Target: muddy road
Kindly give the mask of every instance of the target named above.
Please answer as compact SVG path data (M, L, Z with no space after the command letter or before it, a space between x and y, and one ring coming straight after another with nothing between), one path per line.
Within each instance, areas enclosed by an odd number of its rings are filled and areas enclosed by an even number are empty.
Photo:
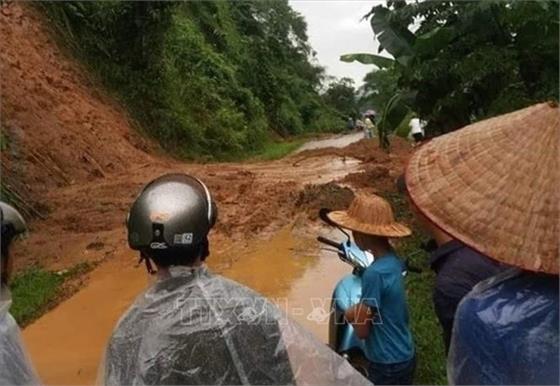
M322 205L346 206L353 195L344 186L352 186L351 181L341 183L348 175L364 173L368 165L354 158L332 153L332 147L317 153L302 152L278 161L262 163L192 165L171 161L147 165L113 177L110 181L96 181L55 191L49 198L57 207L47 220L34 222L31 236L19 246L19 265L32 258L48 269L66 269L79 262L87 261L98 265L87 277L79 291L26 328L23 333L26 344L44 382L51 384L90 384L94 382L105 345L118 318L150 281L143 265L137 266L137 253L127 249L124 224L127 209L142 185L157 175L168 172L190 172L205 180L216 197L220 212L219 223L211 235L211 255L207 262L213 270L249 286L273 300L290 315L325 341L327 337L327 314L330 293L337 280L350 270L335 255L323 252L313 238L318 234L328 232L314 220L315 211ZM62 237L54 237L48 229L64 229ZM391 167L396 174L401 166L400 158Z

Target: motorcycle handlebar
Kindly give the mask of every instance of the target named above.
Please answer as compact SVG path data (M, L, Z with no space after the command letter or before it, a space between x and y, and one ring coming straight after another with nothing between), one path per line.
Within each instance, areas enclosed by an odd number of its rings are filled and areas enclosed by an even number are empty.
M337 242L334 241L318 235L317 240L322 243L330 246L335 248L339 250L342 250L341 243Z
M338 250L341 257L343 257L344 249L342 245L342 243L331 240L322 236L318 236L317 241L332 247ZM422 273L422 269L415 267L410 265L408 261L406 261L405 266L406 271L414 273Z

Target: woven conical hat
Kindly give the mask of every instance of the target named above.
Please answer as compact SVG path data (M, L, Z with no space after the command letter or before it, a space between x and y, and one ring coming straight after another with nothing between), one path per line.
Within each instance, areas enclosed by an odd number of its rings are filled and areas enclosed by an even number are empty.
M381 197L373 195L358 195L352 202L347 211L336 211L330 212L327 216L332 221L343 228L367 234L393 238L409 236L412 232L408 227L395 221L392 209L389 203Z
M424 215L436 225L454 237L482 253L499 261L528 270L559 274L559 187L560 112L557 105L550 103L543 103L473 124L455 132L436 138L421 147L410 159L406 174L407 187L412 201Z

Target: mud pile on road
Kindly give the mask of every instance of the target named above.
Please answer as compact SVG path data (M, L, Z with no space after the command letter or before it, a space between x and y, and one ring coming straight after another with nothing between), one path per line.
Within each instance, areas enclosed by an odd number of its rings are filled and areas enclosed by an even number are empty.
M354 187L360 189L367 189L370 191L392 191L394 188L392 182L392 177L389 168L383 165L366 165L363 171L349 174L340 181L344 183L348 183Z
M295 207L299 212L303 211L310 220L318 220L318 213L321 208L328 208L332 210L340 210L347 209L355 195L353 191L347 187L343 187L333 182L325 184L307 184L299 194L295 203Z
M301 152L294 156L295 162L299 162L304 159L313 157L317 157L329 155L335 155L341 157L349 157L358 159L365 163L385 163L396 159L401 162L406 162L411 152L411 146L409 142L402 138L398 137L391 137L390 140L391 145L388 151L381 149L377 139L363 139L341 148L329 147L318 149L308 150Z
M363 139L359 141L342 148L329 148L309 150L300 153L294 156L294 163L298 164L306 159L325 156L337 156L344 159L349 158L354 158L362 161L361 167L361 171L348 174L337 182L348 185L355 189L381 193L395 191L395 180L404 171L404 167L412 151L411 145L404 139L397 137L392 137L390 151L381 150L377 139Z

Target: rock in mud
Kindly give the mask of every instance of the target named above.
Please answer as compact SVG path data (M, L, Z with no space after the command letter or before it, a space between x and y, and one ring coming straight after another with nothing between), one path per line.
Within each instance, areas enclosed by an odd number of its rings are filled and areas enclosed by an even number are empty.
M332 182L328 182L330 183L317 185L306 185L304 189L300 192L295 204L296 208L300 210L304 210L308 217L309 218L314 220L318 219L318 211L322 208L328 208L334 210L342 210L348 208L354 197L354 193L351 189L344 187Z

